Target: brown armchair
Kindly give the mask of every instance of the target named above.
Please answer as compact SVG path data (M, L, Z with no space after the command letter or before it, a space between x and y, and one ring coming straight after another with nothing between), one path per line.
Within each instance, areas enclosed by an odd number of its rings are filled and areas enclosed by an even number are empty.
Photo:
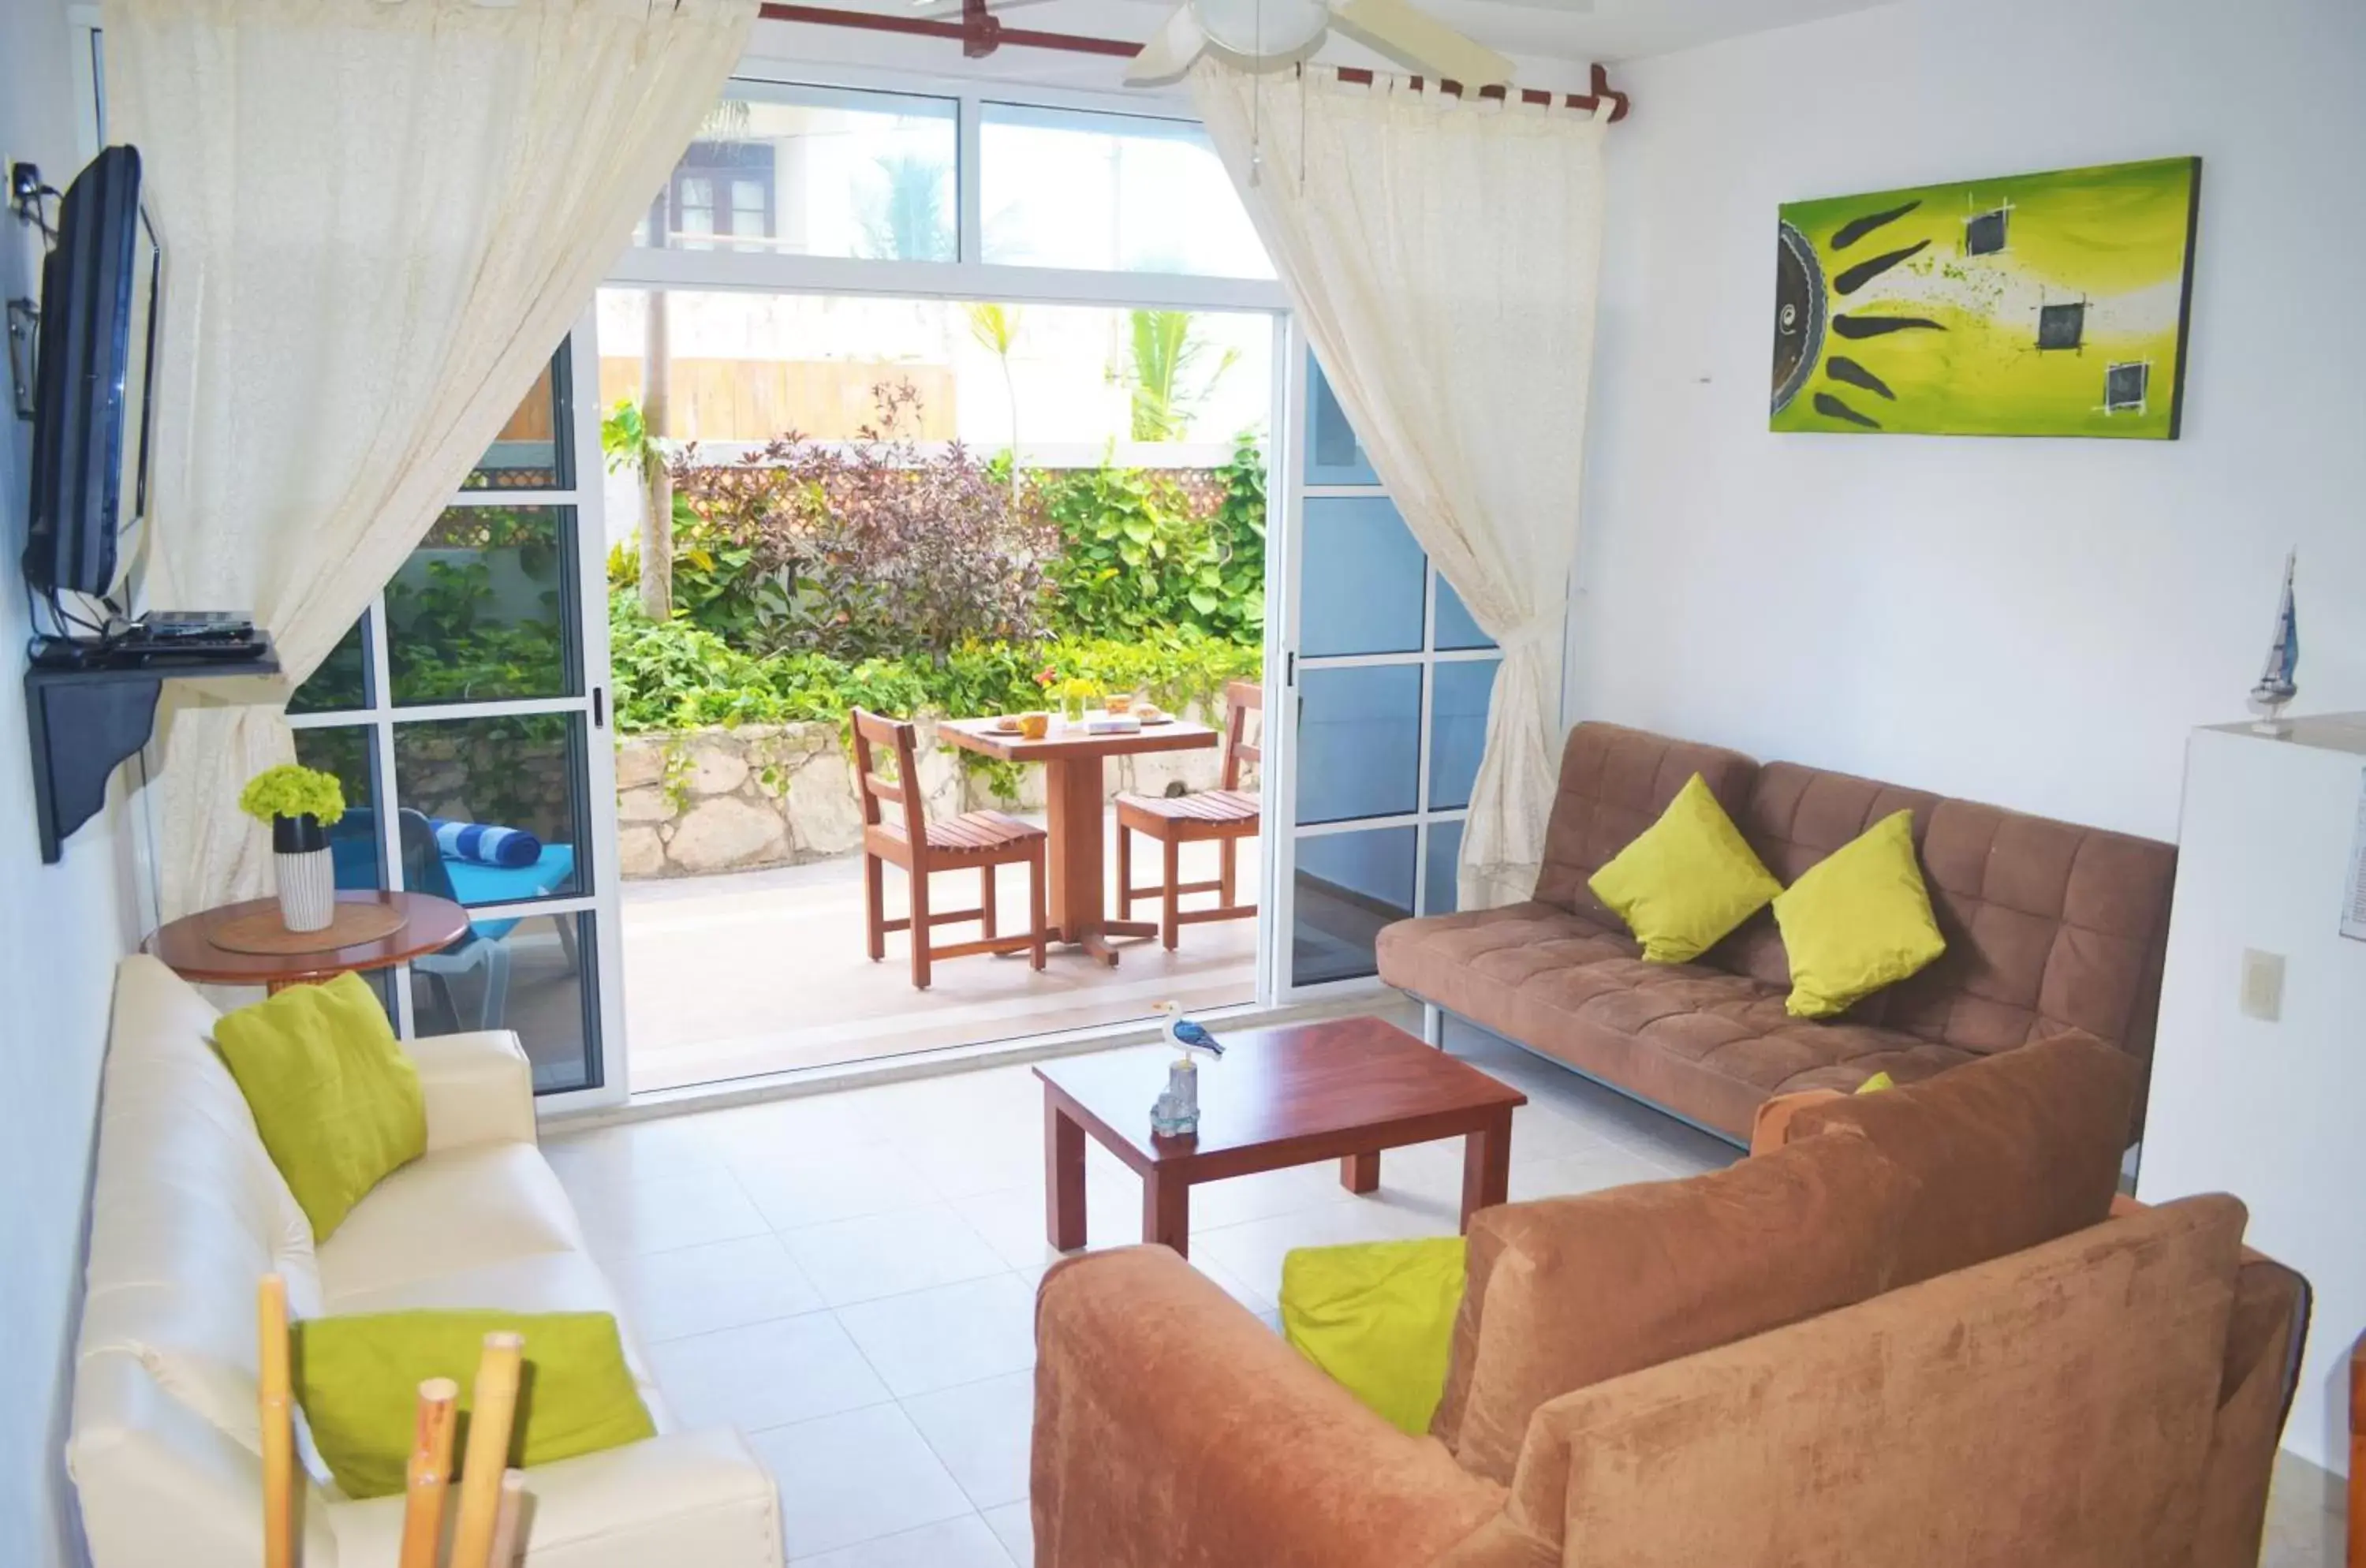
M1408 1438L1360 1405L1171 1252L1144 1247L1066 1261L1046 1275L1040 1295L1032 1508L1039 1568L1561 1568L1780 1562L1786 1568L2078 1562L2092 1568L2256 1568L2267 1484L2305 1326L2305 1282L2241 1247L2243 1207L2224 1196L2110 1213L2134 1066L2094 1041L2025 1047L1895 1095L1823 1101L1786 1145L1708 1176L1484 1210L1471 1227L1470 1281L1435 1437ZM1984 1136L1980 1117L2014 1104L2043 1108ZM1985 1224L1948 1223L1985 1201Z

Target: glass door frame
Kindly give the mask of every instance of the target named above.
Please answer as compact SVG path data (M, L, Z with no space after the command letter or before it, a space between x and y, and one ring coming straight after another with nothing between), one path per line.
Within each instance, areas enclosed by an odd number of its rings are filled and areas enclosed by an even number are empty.
M1387 498L1380 483L1309 483L1312 345L1292 316L1286 350L1278 358L1286 437L1275 444L1281 461L1268 505L1268 690L1276 694L1268 705L1263 896L1273 913L1264 950L1263 998L1270 1006L1388 990L1377 975L1295 984L1290 973L1296 920L1296 845L1303 839L1401 828L1415 829L1412 913L1425 914L1433 835L1425 826L1466 820L1468 807L1431 807L1431 769L1437 690L1434 671L1440 664L1500 662L1500 646L1444 649L1436 648L1441 575L1425 550L1422 647L1415 651L1313 656L1301 653L1306 502L1332 498ZM1415 745L1416 784L1414 811L1301 826L1296 819L1300 752L1297 715L1301 678L1308 671L1406 666L1422 669Z
M619 1106L629 1094L628 1047L624 1026L617 815L602 479L603 475L592 314L587 310L563 344L568 385L569 488L464 490L444 500L445 509L546 507L573 512L578 645L582 680L579 695L396 705L383 588L367 613L368 703L364 707L287 715L290 729L361 729L368 733L384 806L399 799L395 732L404 723L552 715L581 716L585 771L583 815L576 825L577 875L589 888L579 894L468 907L472 920L592 916L598 1086L541 1093L535 1099L538 1116ZM400 1035L413 1038L417 1022L411 966L401 964L387 972ZM382 886L392 891L404 887L401 856L385 852L381 838ZM587 395L583 368L593 367Z
M1116 309L1158 309L1266 315L1271 323L1271 424L1267 442L1267 602L1264 683L1268 697L1259 802L1267 829L1261 846L1256 991L1253 1008L1274 1007L1285 974L1288 909L1276 897L1273 827L1289 797L1277 781L1290 741L1275 735L1270 706L1285 646L1275 575L1284 570L1282 540L1297 537L1297 377L1290 361L1305 352L1287 294L1278 279L1015 265L977 260L983 225L980 170L981 124L989 102L1199 124L1187 103L1173 97L1074 91L975 77L954 77L749 53L734 70L725 91L737 85L869 91L946 99L957 104L956 214L959 260L908 261L627 246L598 284L604 289L850 296ZM600 358L595 306L573 341L580 387L596 404ZM617 971L603 968L603 987L621 997L621 960ZM622 1020L608 1022L609 1039L622 1041ZM606 627L603 620L600 671L605 679ZM606 831L614 832L613 786Z

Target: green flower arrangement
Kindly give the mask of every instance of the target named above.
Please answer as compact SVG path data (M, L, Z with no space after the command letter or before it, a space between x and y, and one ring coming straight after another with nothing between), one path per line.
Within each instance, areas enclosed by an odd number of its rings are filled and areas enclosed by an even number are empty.
M267 825L281 818L314 817L324 829L341 820L345 809L341 784L333 774L296 764L283 764L265 770L248 782L239 798L239 808L245 814Z

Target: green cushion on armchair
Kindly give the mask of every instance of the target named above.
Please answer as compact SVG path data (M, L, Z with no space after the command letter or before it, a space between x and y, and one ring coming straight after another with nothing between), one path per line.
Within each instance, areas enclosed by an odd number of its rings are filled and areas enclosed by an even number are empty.
M1444 1388L1455 1321L1464 1289L1466 1242L1459 1236L1292 1249L1283 1261L1280 1309L1284 1336L1292 1346L1393 1426L1415 1437L1426 1431Z

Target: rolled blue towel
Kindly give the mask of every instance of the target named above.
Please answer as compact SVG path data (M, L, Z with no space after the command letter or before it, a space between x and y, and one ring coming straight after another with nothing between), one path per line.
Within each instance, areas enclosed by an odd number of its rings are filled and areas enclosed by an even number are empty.
M530 832L504 827L431 818L430 823L442 855L445 858L513 869L534 865L542 854L541 841Z

